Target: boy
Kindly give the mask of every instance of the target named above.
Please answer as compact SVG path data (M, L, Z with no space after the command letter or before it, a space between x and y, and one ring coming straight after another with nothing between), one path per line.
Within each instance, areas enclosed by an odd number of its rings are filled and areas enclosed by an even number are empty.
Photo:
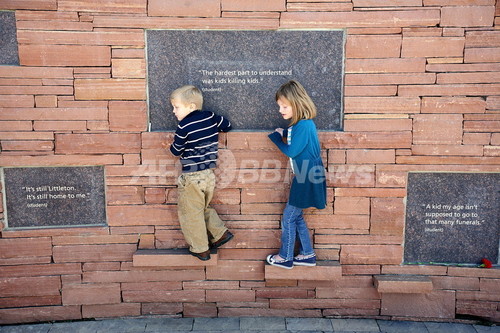
M170 150L174 155L179 156L182 166L182 173L178 179L178 213L181 229L187 242L190 246L189 251L192 255L204 261L210 259L210 247L216 248L228 242L234 237L227 229L215 210L209 206L213 196L215 187L215 175L212 169L216 167L218 148L218 131L227 132L232 128L228 120L210 111L201 111L203 100L202 92L194 86L187 85L179 88L172 92L170 99L174 113L179 122L175 134Z

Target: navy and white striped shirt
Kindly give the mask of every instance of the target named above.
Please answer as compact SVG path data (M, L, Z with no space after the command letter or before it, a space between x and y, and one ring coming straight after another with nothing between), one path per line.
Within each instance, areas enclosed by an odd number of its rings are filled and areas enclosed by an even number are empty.
M183 119L178 124L170 151L175 155L180 157L183 173L190 172L194 172L216 167L216 163L218 154L218 131L225 132L231 130L231 125L229 121L221 116L209 111L201 111L197 110L190 113Z

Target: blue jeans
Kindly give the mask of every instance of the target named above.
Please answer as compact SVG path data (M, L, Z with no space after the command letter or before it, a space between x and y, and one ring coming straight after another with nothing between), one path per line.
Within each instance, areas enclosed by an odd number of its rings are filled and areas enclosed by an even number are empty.
M308 228L304 219L302 209L291 205L287 203L283 213L282 222L281 249L280 247L279 255L286 260L293 260L295 244L296 239L299 240L300 247L299 250L299 254L306 255L312 255L314 252L312 245Z

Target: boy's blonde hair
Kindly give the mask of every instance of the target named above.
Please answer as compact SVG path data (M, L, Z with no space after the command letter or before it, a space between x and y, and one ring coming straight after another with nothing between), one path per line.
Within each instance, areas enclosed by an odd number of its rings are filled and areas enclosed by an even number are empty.
M200 90L196 87L192 85L185 85L173 91L170 96L170 100L178 99L184 104L191 104L191 103L195 104L197 110L201 110L203 105L203 96Z
M291 105L293 110L293 114L291 119L290 126L295 125L299 120L306 119L312 119L316 117L317 111L316 107L314 103L302 85L298 82L294 80L290 80L290 81L282 85L278 90L275 97L277 102L281 98L285 98Z

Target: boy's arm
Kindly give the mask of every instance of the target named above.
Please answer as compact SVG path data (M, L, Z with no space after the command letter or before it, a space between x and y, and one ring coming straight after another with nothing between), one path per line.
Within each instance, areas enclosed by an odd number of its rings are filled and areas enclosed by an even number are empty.
M183 133L182 132L179 127L178 127L175 133L173 142L170 147L170 150L172 154L176 156L180 156L183 152L185 148L186 138L187 140L187 135Z
M218 115L215 115L215 120L217 124L218 130L219 131L223 132L227 132L231 130L232 128L231 122L222 116Z

